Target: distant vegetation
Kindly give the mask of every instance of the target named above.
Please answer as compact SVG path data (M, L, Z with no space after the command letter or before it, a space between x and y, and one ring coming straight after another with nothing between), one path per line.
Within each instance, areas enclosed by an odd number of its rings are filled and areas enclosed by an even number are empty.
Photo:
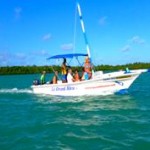
M5 67L0 67L0 75L4 75L19 74L35 74L40 73L44 70L48 73L54 72L53 71L53 69L58 71L61 72L61 70L60 66L14 66L10 67L9 66ZM126 66L127 67L130 69L146 69L150 68L150 63L142 63L138 62L140 63L127 64L123 65L114 65L116 66L110 65L99 65L94 67L94 70L111 71L120 70L125 70ZM73 67L72 66L73 70L78 69L80 72L82 69L82 67L76 66L78 67Z

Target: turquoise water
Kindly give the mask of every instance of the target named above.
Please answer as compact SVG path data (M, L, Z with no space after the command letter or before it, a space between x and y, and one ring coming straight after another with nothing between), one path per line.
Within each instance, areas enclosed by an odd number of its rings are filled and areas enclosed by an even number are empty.
M128 94L122 95L101 96L91 97L72 97L50 96L43 96L45 95L38 96L33 94L30 88L33 79L38 77L38 75L24 75L0 76L0 150L31 150L35 149L44 150L50 149L63 150L61 149L70 150L122 150L126 149L133 150L150 150L150 73L144 73L139 77L131 87Z

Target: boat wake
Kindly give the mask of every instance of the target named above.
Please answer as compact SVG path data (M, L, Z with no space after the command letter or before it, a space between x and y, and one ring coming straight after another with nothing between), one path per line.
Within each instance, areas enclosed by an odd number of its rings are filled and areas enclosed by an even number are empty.
M23 89L14 88L10 89L0 89L0 93L13 93L11 94L16 93L32 93L32 90L30 89Z

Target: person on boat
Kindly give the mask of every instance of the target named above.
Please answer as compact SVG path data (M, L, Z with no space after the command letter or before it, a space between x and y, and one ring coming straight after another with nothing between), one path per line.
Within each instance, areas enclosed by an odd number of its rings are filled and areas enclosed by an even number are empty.
M40 78L40 82L41 84L45 84L46 83L45 79L46 73L46 71L43 71L41 77Z
M87 76L88 74L88 79L91 79L92 75L92 66L90 60L90 58L88 57L85 58L84 67L84 75Z
M125 69L125 73L130 73L130 71L128 67Z
M62 76L62 82L65 83L67 82L67 67L66 62L67 64L66 59L65 57L63 60L62 66L61 64Z
M67 78L67 82L70 83L75 82L75 80L72 74L72 69L70 67L68 70Z
M75 82L80 81L80 77L78 71L79 70L75 70L75 72L74 76Z
M55 71L54 74L52 81L52 84L57 84L58 76L58 71Z
M88 74L89 73L85 72L84 66L82 70L81 81L86 80L90 79L89 78Z

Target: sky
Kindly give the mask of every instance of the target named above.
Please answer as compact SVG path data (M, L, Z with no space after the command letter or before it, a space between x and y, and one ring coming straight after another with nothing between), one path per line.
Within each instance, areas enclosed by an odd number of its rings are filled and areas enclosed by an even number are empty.
M76 0L0 0L0 66L20 66L35 65L39 66L44 65L49 65L50 63L47 58L57 54L76 53L86 53L86 46L80 23L79 17L77 11ZM150 62L150 16L150 0L77 0L80 4L87 37L90 48L93 64L98 65L104 64L105 65L119 65L137 62ZM53 63L57 65L57 62Z

